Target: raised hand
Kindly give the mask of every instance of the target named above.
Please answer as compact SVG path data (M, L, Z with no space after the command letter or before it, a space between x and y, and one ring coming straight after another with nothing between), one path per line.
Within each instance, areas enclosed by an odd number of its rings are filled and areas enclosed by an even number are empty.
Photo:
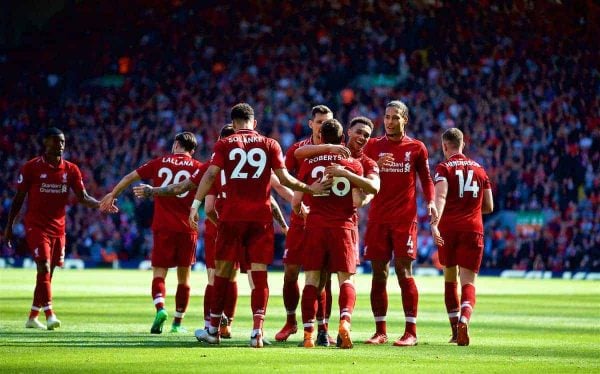
M338 164L334 163L330 164L332 165L326 167L325 170L325 175L336 177L343 177L348 171L342 166Z
M379 168L382 168L386 166L392 166L392 164L394 161L394 157L392 153L386 153L378 159L377 162Z
M319 195L327 193L330 189L333 183L333 182L332 178L322 178L322 180L315 181L314 183L310 185L310 188L313 195Z
M329 146L328 144L328 149L329 153L332 153L337 154L343 157L344 158L348 158L351 156L351 152L347 147L342 145L330 144Z

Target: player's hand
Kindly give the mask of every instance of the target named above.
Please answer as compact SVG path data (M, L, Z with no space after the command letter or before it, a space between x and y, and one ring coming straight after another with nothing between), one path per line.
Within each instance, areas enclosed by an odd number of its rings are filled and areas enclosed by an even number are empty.
M444 245L444 241L443 238L442 238L437 225L435 224L433 225L431 225L431 231L434 242L438 247Z
M310 211L310 208L303 203L300 204L300 209L298 214L305 218L305 220Z
M331 153L339 155L346 159L350 157L352 155L351 154L350 150L346 147L342 145L339 145L331 144L329 145L328 146L328 152Z
M198 227L198 223L199 219L198 214L198 208L196 208L192 207L191 209L190 207L190 213L188 219L188 221L190 225L190 227L197 231Z
M325 170L325 175L336 177L345 177L348 171L342 166L338 164L334 163L330 164L332 165L326 167Z
M142 199L147 198L151 198L153 195L153 187L147 184L141 184L133 187L133 191L136 197L137 198Z
M427 206L428 211L428 215L431 217L430 220L430 224L433 225L438 223L439 219L439 213L436 206L434 201L430 201Z
M100 201L99 208L101 212L108 213L115 213L119 211L119 210L115 203L116 203L117 199L114 198L114 194L113 193L109 193L103 197Z
M9 248L12 248L12 244L13 234L12 225L7 225L4 232L4 240Z
M289 228L290 227L286 226L281 228L284 235L287 236L289 229Z
M382 168L386 166L392 166L392 164L394 161L394 157L392 153L386 153L378 159L377 163L379 168Z
M311 191L311 194L315 195L319 195L323 194L328 193L333 183L333 182L332 178L323 178L320 180L316 181L312 184L309 187Z

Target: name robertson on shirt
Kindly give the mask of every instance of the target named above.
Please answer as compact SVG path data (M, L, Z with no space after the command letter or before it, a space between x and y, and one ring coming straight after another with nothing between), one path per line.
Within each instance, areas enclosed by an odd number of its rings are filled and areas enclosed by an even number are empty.
M308 163L310 164L315 163L321 161L342 161L344 158L340 155L319 155L308 159Z
M60 184L42 183L40 187L40 192L47 193L51 193L55 194L66 193L67 191L67 185L65 184Z

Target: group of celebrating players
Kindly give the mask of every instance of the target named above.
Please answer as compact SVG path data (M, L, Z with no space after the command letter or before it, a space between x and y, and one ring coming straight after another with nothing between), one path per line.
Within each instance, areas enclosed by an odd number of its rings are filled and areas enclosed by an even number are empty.
M28 203L25 219L27 243L37 264L37 278L31 310L25 327L55 329L61 324L52 310L51 281L54 268L63 264L65 248L65 208L71 188L81 203L108 213L117 213L116 198L131 184L142 179L153 181L133 188L138 198L154 197L152 265L153 269L152 296L157 311L150 333L161 333L168 314L165 309L165 278L169 267L177 267L178 282L172 332L185 331L181 324L189 302L191 265L195 262L199 208L203 201L206 214L205 244L208 281L204 296L205 327L194 332L197 340L213 344L230 337L237 299L237 270L248 273L253 321L250 346L258 348L270 343L264 337L263 327L269 295L267 268L274 256L273 216L286 232L283 296L287 317L285 325L275 336L276 341L285 341L299 329L295 310L300 302L304 337L300 345L307 348L334 344L343 349L352 348L351 321L356 298L353 276L359 263L358 220L357 208L370 204L363 257L372 264L371 306L377 330L365 344L385 344L388 340L386 318L388 306L387 283L389 264L393 258L401 293L405 319L405 331L393 346L417 346L417 323L418 292L412 273L412 264L417 254L417 176L420 181L430 217L431 231L444 269L446 306L452 331L451 343L469 345L468 325L475 302L475 280L483 253L482 215L494 210L489 177L480 165L463 154L463 132L453 127L442 134L442 146L445 158L436 168L433 180L430 175L427 149L423 143L406 135L405 128L409 121L408 107L395 99L386 106L384 121L385 135L372 139L373 123L366 117L353 117L345 131L328 106L314 106L309 123L312 133L310 137L291 146L284 157L277 141L257 133L253 108L242 102L231 109L232 124L224 127L210 161L204 164L192 158L197 145L195 135L186 131L176 135L170 154L149 161L127 175L99 202L86 193L78 166L62 158L65 145L64 133L56 128L47 129L44 138L45 154L26 162L19 176L17 191L10 209L4 238L10 242L13 236L12 227L27 195ZM329 335L328 323L332 305L330 279L332 272L338 276L340 320L336 340ZM293 206L289 229L275 200L271 195L271 186ZM305 274L305 286L300 295L298 277L301 267ZM37 318L43 310L47 319L45 327ZM458 277L462 286L460 300L458 294Z

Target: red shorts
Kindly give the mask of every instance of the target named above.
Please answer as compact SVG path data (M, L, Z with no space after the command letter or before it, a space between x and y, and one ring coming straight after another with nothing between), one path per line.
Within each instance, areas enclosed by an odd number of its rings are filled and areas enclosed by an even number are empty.
M274 232L272 222L265 223L261 222L218 222L216 245L216 254L215 259L219 261L238 262L242 270L248 269L251 263L266 264L272 264L274 253Z
M407 257L415 260L417 256L417 223L414 221L408 229L396 224L390 224L368 223L365 238L365 250L364 259L374 261L382 261L389 262L392 258L392 254L394 258Z
M452 267L457 265L473 271L478 274L482 259L484 246L483 239L483 235L479 233L469 232L440 231L441 235L444 241L444 245L439 248L439 257L440 263L446 267Z
M212 269L216 269L215 260L216 250L215 245L217 233L217 227L210 221L206 219L205 224L204 240L205 254L205 263L207 268Z
M161 230L152 231L154 243L151 258L151 263L153 267L167 268L174 267L189 267L195 263L195 258L197 238L197 233L176 232Z
M356 253L356 233L355 229L317 227L312 228L306 228L306 233L304 242L305 248L303 255L303 267L305 271L326 270L332 273L339 272L355 273L357 264Z
M302 256L303 242L305 230L304 226L292 223L288 231L286 238L285 245L285 249L283 257L283 264L302 265Z
M26 235L26 242L36 263L48 261L52 267L59 266L63 266L64 262L66 238L65 236L48 236L42 231L34 227L32 228L27 228Z

